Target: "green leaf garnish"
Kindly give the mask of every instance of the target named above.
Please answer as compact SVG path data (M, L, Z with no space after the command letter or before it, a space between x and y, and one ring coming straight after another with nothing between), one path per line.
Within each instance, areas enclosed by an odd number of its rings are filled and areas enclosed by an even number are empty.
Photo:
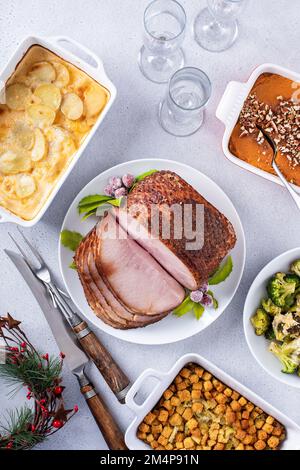
M188 295L184 300L173 312L174 315L178 317L180 317L193 310L194 304L194 302L190 299L190 295Z
M207 293L212 297L213 302L213 306L215 310L218 309L219 303L218 305L218 301L214 296L213 292L210 289Z
M78 210L79 214L87 214L87 213L97 209L101 204L108 202L108 201L113 199L112 197L103 195L92 195L84 198L79 202L78 206Z
M65 230L61 232L60 236L62 245L72 251L76 251L76 250L83 238L83 237L80 233L72 231L66 230Z
M226 260L217 270L209 280L209 285L216 285L220 283L225 281L229 276L231 273L233 269L233 264L232 257L228 256Z
M74 261L69 265L69 267L70 269L77 270L77 267Z
M108 201L107 202L107 203L112 205L116 207L120 207L121 203L123 198L122 197L117 199L112 199Z
M155 173L159 170L153 169L152 169L148 171L143 173L135 178L135 182L139 182L141 181L148 176L150 176L150 175Z
M194 304L193 309L196 319L199 320L202 316L205 310L204 306L198 303L194 303L193 301Z
M138 182L142 181L144 179L148 176L157 172L159 171L155 169L152 169L148 171L143 173L136 177L133 184L129 190L130 193L134 188Z
M112 197L111 196L101 195L95 194L97 195L90 195L85 197L79 202L78 207L82 207L87 206L91 204L97 203L105 201L112 199Z

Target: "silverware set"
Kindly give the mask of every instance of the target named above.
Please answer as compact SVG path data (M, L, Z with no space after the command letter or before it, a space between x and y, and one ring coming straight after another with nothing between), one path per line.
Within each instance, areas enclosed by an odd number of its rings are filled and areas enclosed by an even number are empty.
M8 234L21 254L6 249L4 250L16 267L26 282L42 310L60 349L65 355L65 360L71 371L77 378L81 391L110 449L117 450L126 449L122 433L116 424L114 419L87 376L85 367L92 361L96 366L112 391L120 402L124 403L126 395L131 385L130 381L109 353L89 327L73 309L68 295L58 288L52 278L49 268L38 251L28 240L18 228L22 244L13 236Z

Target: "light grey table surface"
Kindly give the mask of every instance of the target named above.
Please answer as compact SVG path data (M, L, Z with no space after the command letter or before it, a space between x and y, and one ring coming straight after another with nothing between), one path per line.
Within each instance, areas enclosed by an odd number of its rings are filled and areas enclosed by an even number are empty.
M226 52L216 54L203 51L193 40L191 30L192 23L198 11L205 6L205 0L181 0L188 14L188 30L184 45L188 64L201 68L210 76L213 86L213 93L207 109L205 124L199 132L189 138L175 138L165 133L159 126L157 120L157 104L167 88L163 85L156 85L144 79L137 66L137 57L141 42L143 12L148 0L0 0L0 67L4 66L19 42L25 35L68 35L89 47L102 57L108 74L118 89L118 97L110 113L43 218L34 228L26 230L26 234L36 245L60 281L57 253L59 231L66 212L74 197L92 178L113 165L130 160L149 157L168 158L189 164L212 178L229 195L240 214L246 235L247 249L247 262L242 282L232 303L218 320L205 331L187 340L171 345L150 347L126 343L98 331L96 332L133 381L147 367L158 367L166 371L183 353L196 352L204 356L249 387L300 424L299 402L300 396L299 390L287 387L267 375L252 356L245 341L242 324L243 305L249 288L255 276L266 263L285 250L299 246L300 217L290 198L282 187L246 172L225 159L221 146L223 126L215 116L215 109L229 80L246 80L253 69L261 63L270 62L300 71L299 46L300 11L298 2L287 0L251 0L240 21L240 37L234 46ZM32 295L4 253L0 249L1 280L0 285L0 314L10 312L19 319L37 347L54 354L58 352L54 339ZM80 412L65 428L41 445L41 449L105 449L106 445L81 396L74 378L65 367L64 372L65 397L69 405L78 404ZM124 431L134 417L125 406L119 405L97 372L93 370L94 381ZM6 396L6 387L0 382L0 416L9 407L22 405L25 399L23 391L10 401ZM1 247L13 248L7 232L16 230L14 225L0 225Z

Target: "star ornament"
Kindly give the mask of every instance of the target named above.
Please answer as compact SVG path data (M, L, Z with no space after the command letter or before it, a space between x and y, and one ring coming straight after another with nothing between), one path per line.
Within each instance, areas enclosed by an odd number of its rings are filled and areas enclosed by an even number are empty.
M20 321L16 320L8 313L7 312L7 317L2 319L5 320L5 321L10 331L11 330L17 328L18 328L21 323Z
M53 420L58 420L64 422L66 422L68 418L68 415L74 410L69 410L65 409L63 404L61 404L61 405L54 414L53 418L55 419Z

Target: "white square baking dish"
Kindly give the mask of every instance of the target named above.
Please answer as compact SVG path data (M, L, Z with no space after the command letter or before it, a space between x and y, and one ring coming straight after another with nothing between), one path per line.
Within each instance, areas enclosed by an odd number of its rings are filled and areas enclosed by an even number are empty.
M111 107L116 97L117 93L115 86L108 77L104 69L102 61L97 55L81 44L71 38L64 36L47 37L29 36L23 40L5 67L0 73L0 84L4 85L10 77L18 64L31 46L35 45L39 45L49 50L63 59L77 67L110 91L110 98L93 127L80 147L74 155L69 165L54 187L46 202L35 218L29 221L24 220L1 207L0 208L0 223L7 222L12 222L26 227L30 227L36 224L42 217L52 202L57 193L70 173L104 119Z
M238 158L229 151L229 143L231 135L245 101L258 77L264 73L275 73L290 79L295 82L300 83L300 75L283 67L273 64L266 63L259 66L252 72L247 82L241 82L233 81L229 82L218 106L216 111L216 115L219 120L223 122L225 126L225 130L222 142L222 146L224 154L230 161L243 168L278 184L283 185L279 178L276 176L260 169ZM296 191L300 193L300 187L293 185Z
M238 392L256 405L275 418L286 427L287 433L287 437L282 445L281 450L300 450L300 427L286 416L265 401L253 392L217 367L212 363L197 354L190 353L181 357L169 371L164 373L151 369L145 370L138 378L132 386L126 397L126 404L136 415L132 423L127 430L125 437L126 444L130 450L149 450L149 448L144 442L137 438L137 431L140 424L144 418L152 409L180 371L187 363L192 362L199 365L211 373L222 382ZM151 378L155 378L158 382L142 405L136 404L135 397L144 382Z

